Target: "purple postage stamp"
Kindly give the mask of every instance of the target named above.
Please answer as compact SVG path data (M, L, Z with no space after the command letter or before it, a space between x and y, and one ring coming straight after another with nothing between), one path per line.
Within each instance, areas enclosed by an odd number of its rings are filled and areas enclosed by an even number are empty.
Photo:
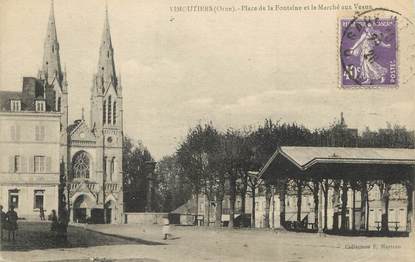
M340 41L340 83L343 88L352 87L396 87L398 83L397 52L397 21L395 17L388 18L360 19L340 19L340 32L341 36Z

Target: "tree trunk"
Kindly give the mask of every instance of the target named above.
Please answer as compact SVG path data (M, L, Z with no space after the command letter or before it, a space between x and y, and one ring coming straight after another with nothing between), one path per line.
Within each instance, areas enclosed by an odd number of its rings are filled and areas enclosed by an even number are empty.
M196 193L196 200L195 198L196 206L196 225L199 226L200 226L199 215L199 193Z
M271 190L272 194L271 199L272 207L272 211L271 215L272 213L271 226L273 228L275 228L275 194L274 187L272 187Z
M205 199L207 200L205 204L205 208L207 208L207 216L206 223L207 221L207 226L210 226L210 210L211 212L210 208L211 210L210 205L210 200L209 198Z
M269 228L270 226L270 210L271 192L271 185L267 184L265 186L265 211L264 222L264 226L265 228Z
M229 223L228 227L233 228L234 226L235 210L236 192L236 180L235 175L231 175L230 182L230 198L229 196L230 204L230 210L229 219Z
M256 216L255 218L256 214L255 212L256 210L256 202L255 197L256 199L255 185L253 185L251 186L252 196L252 203L251 220L251 227L254 228L256 227L255 222Z
M360 230L365 230L366 228L366 212L367 194L367 188L366 181L362 181L361 194L361 204L360 223Z
M380 184L379 188L381 192L382 211L381 224L381 231L383 232L387 232L389 231L388 224L388 219L389 199L389 195L390 185L385 182L384 182Z
M355 213L355 209L356 209L355 203L356 199L355 200L356 191L354 186L353 188L353 193L352 197L353 195L352 211L352 230L355 231L356 229Z
M302 184L303 184L301 179L297 180L297 220L298 224L301 224L301 218L302 200L302 188L303 188Z
M370 211L369 200L369 195L367 191L366 194L366 231L370 230L369 229L369 215Z
M325 179L324 186L324 192L323 190L324 196L324 230L326 230L328 229L328 225L327 221L328 217L327 211L328 213L328 194L329 188L328 179Z
M216 203L215 222L215 226L217 227L221 227L222 223L222 213L223 199L217 199Z
M347 205L348 197L347 192L348 194L348 188L347 181L344 181L343 179L342 192L341 199L342 204L341 213L341 229L342 231L346 231L348 229L347 226L347 220L346 222L347 214Z
M406 185L407 195L407 207L406 228L407 232L411 232L412 230L412 225L414 222L413 220L412 222L413 214L413 194L414 186L410 184L408 184Z
M285 204L286 188L287 186L285 181L280 180L279 183L280 183L279 188L279 192L280 210L280 224L281 228L285 228L286 224L285 217Z
M248 184L246 175L243 180L243 184L241 192L241 209L240 213L242 217L245 215L246 211L246 196Z
M315 228L319 228L319 183L316 181L314 181L313 184L313 193L314 207L315 221L314 219Z
M336 180L334 183L333 196L333 208L334 212L333 217L333 230L339 230L339 221L338 212L340 201L340 182Z

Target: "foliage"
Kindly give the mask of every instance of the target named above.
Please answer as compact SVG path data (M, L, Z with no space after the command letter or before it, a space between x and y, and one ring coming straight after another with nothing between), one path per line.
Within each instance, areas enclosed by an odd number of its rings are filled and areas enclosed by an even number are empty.
M146 147L139 141L135 141L128 137L124 137L123 146L123 165L124 177L123 175L124 192L125 210L130 212L135 211L144 211L145 206L146 202L146 195L147 183L145 171L144 167L146 161L152 161L153 159L150 153Z

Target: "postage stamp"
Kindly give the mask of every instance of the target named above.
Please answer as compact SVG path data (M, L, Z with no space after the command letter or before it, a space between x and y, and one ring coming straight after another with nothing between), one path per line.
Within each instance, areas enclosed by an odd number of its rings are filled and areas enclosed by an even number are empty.
M364 17L352 19L339 19L340 49L340 83L342 88L355 87L398 87L397 46L397 21L396 17L384 18L377 18Z

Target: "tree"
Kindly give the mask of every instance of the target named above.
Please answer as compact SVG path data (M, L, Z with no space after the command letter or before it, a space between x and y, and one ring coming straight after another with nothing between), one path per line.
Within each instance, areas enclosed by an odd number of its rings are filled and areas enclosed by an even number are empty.
M177 159L186 182L191 186L192 190L196 197L196 204L198 206L199 194L208 192L211 185L209 177L210 173L209 159L211 154L213 154L217 148L218 138L218 131L213 127L212 123L208 123L203 126L199 123L195 128L190 129L184 142L179 147L177 151ZM198 207L197 209L196 216L198 216ZM207 196L210 197L211 193Z
M229 184L229 190L230 210L229 227L234 227L235 208L235 204L237 191L237 181L240 168L241 160L240 155L242 149L243 139L240 132L229 128L223 136L223 153L224 159L223 159L228 180Z
M183 204L189 199L191 198L191 188L185 181L185 179L182 175L180 167L177 161L177 154L172 155L163 157L158 163L155 171L157 175L158 179L158 186L157 195L159 198L161 208L159 209L163 212L168 212L172 211Z
M125 207L126 211L143 211L146 203L146 188L147 184L145 171L144 167L146 161L154 161L150 153L144 145L139 141L135 141L128 137L124 137L123 146L123 168L124 174L123 178Z

